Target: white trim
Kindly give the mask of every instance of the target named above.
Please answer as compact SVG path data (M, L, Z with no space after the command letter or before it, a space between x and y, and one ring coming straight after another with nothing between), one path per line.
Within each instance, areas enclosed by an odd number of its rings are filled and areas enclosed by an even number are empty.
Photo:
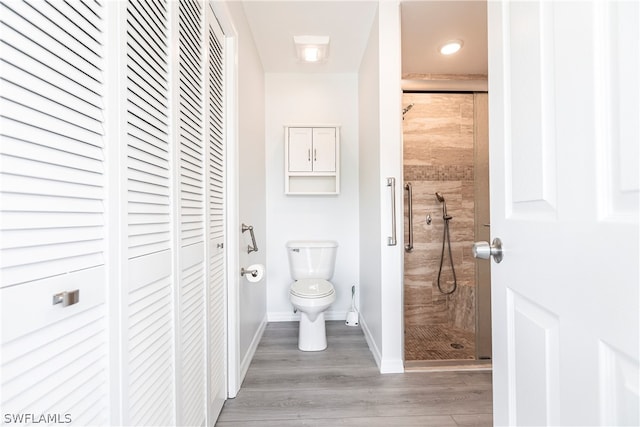
M431 91L454 92L460 91L465 92L488 92L488 81L485 79L461 80L413 80L403 79L401 82L402 91Z
M126 376L125 337L127 336L126 309L123 303L128 274L126 250L127 229L126 224L126 193L127 183L123 172L126 168L126 151L124 145L123 134L125 128L126 97L120 95L126 92L124 73L126 66L126 49L121 48L126 35L125 14L127 5L123 2L105 2L104 37L105 48L104 69L105 82L104 91L104 125L109 141L104 150L105 156L106 198L105 202L107 246L106 251L107 293L109 369L110 423L114 425L124 425L128 423L129 412L127 403L128 383Z
M365 319L360 316L360 327L361 327L370 350L375 360L381 374L394 373L404 373L404 361L401 359L391 359L382 357L380 350L379 350L367 325Z
M183 389L183 370L180 362L184 356L181 337L181 280L181 263L180 226L181 217L180 178L180 143L178 130L180 126L179 117L179 101L176 95L179 91L179 84L177 68L179 60L179 42L177 21L179 16L179 2L171 2L167 10L167 36L170 43L168 57L170 64L167 68L168 80L168 92L169 132L168 139L171 151L169 155L170 201L171 247L171 258L172 266L171 279L172 283L173 343L174 363L173 392L174 408L173 412L174 422L179 424L184 418Z
M383 358L379 366L381 374L398 373L404 373L404 363L402 359L395 359Z
M257 330L245 355L240 365L239 385L243 382L250 365L256 352L265 330L268 323L266 314Z
M238 159L238 108L237 104L238 94L237 83L238 79L237 40L238 33L233 23L231 15L225 2L215 1L210 1L209 4L225 35L225 56L224 60L225 72L225 101L226 117L225 128L226 134L225 159L226 219L225 242L227 261L226 271L227 275L227 308L226 312L227 342L227 394L228 398L234 398L239 390L242 382L239 357L240 352L239 309L239 268L239 228L238 174L240 169Z
M368 326L364 318L360 315L359 322L364 334L365 339L377 365L380 371L382 363L381 361L382 357L380 350L379 350Z

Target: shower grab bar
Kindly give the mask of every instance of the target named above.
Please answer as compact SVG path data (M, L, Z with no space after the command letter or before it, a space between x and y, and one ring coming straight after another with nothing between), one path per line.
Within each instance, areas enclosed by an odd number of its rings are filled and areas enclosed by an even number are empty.
M252 253L250 252L256 251L257 253L258 250L253 229L253 226L242 223L242 233L243 233L249 230L252 242L252 245L247 245L247 253Z
M391 188L391 222L392 226L391 235L388 239L387 246L394 246L397 244L396 231L395 195L395 177L387 177L387 186Z
M413 241L413 220L412 197L412 185L410 182L405 184L405 189L407 190L408 198L408 226L409 230L408 237L408 242L405 246L405 252L409 252L414 248Z

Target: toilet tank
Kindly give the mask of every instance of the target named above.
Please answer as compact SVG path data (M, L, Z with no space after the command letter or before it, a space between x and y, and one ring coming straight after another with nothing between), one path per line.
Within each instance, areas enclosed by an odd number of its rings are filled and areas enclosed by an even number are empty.
M335 260L338 244L334 241L308 241L291 241L287 242L287 250L291 277L296 280L308 278L315 278L327 280L331 279L334 272Z

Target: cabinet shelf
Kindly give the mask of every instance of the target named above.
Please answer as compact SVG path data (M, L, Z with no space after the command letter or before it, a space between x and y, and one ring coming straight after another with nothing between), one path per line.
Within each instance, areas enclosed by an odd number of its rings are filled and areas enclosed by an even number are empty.
M336 176L336 172L289 172L288 175L293 177L298 176L298 177L311 176Z

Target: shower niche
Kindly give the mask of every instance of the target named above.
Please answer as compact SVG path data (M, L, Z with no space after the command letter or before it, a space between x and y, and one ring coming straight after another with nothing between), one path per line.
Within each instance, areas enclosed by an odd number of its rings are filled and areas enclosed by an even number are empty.
M410 183L412 198L412 213L408 209L408 193L405 193L405 230L408 237L410 222L413 230L413 248L404 253L404 297L405 361L409 363L435 362L462 363L490 359L491 353L489 263L479 263L473 258L471 249L475 240L489 240L488 141L487 93L404 93L403 98L404 113L403 128L403 177L405 184Z

